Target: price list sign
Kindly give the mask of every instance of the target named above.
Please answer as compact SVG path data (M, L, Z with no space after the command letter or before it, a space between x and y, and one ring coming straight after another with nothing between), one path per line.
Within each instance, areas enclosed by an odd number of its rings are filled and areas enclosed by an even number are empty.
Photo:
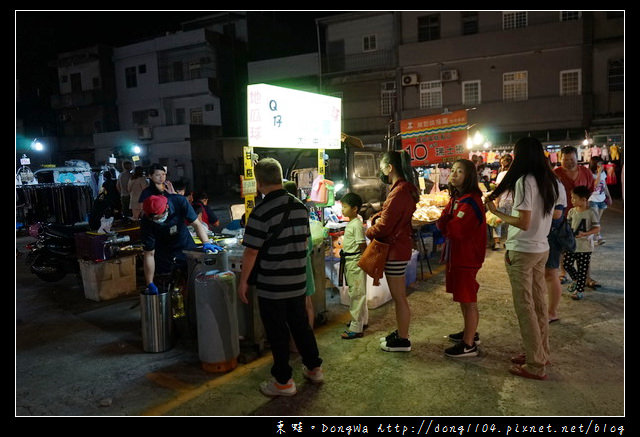
M467 136L467 110L461 110L450 113L404 120L401 121L401 132L402 148L408 152L411 157L413 166L420 166L453 161L458 158L464 157L469 154L465 147Z
M247 116L248 124L248 143L249 147L324 149L339 149L341 145L341 98L334 97L265 84L256 84L247 86L248 112Z

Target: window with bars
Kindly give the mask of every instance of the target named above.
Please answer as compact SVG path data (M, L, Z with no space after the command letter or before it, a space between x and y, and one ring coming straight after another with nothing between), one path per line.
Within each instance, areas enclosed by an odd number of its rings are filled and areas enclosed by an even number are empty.
M437 80L438 81L429 81L420 83L420 107L421 109L442 107L442 85L441 81Z
M418 17L418 42L427 41L440 39L440 14L425 15L427 16Z
M515 11L513 12L503 12L503 30L507 30L511 29L522 28L527 26L527 11Z
M479 23L478 12L470 11L461 12L462 30L462 34L465 35L475 34L479 32L478 31Z
M203 124L203 113L202 108L192 108L190 111L190 124L199 125Z
M466 81L462 82L462 101L464 105L469 106L477 105L481 103L481 84L480 80L476 80L472 81Z
M608 65L608 87L609 91L624 91L624 61L621 57L620 59L615 59L609 60Z
M394 109L396 96L396 83L392 81L388 82L381 83L381 115L386 116L391 115Z
M581 69L575 69L573 70L565 70L560 72L560 96L577 95L581 94Z
M368 52L377 50L376 35L374 34L370 34L372 35L365 35L363 38L363 50L364 52Z
M561 11L560 14L560 21L568 21L577 20L581 17L581 12L579 11Z
M519 71L517 72L509 72L503 74L503 101L508 102L528 100L528 71Z

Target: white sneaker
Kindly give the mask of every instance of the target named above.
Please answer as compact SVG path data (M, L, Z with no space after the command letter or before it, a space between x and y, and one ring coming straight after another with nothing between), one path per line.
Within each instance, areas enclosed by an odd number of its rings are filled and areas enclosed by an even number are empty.
M264 394L268 396L291 396L296 395L297 391L295 383L292 378L285 384L281 384L274 380L264 382L260 384L260 391Z
M304 377L315 383L322 383L324 380L324 375L322 367L317 367L313 370L309 370L306 366L303 366L303 373Z

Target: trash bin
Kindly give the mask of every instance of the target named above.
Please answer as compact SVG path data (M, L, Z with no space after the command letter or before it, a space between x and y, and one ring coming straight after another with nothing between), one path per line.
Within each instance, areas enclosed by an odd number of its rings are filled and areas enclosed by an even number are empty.
M240 351L237 314L237 300L235 274L229 271L223 272L214 270L200 273L195 279L195 297L197 321L198 352L204 371L218 373L233 370L237 365L237 361Z
M164 292L159 294L150 294L140 293L140 300L143 350L146 352L163 352L172 348L174 343L173 330L171 300L171 292Z

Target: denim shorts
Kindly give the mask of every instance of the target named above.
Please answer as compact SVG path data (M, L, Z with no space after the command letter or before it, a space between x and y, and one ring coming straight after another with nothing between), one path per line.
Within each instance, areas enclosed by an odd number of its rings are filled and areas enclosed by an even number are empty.
M600 209L600 210L608 208L606 202L597 202L589 201L589 207L596 210Z
M562 252L560 248L559 248L554 244L550 240L549 245L549 254L544 268L551 269L558 269L560 266L560 260Z

